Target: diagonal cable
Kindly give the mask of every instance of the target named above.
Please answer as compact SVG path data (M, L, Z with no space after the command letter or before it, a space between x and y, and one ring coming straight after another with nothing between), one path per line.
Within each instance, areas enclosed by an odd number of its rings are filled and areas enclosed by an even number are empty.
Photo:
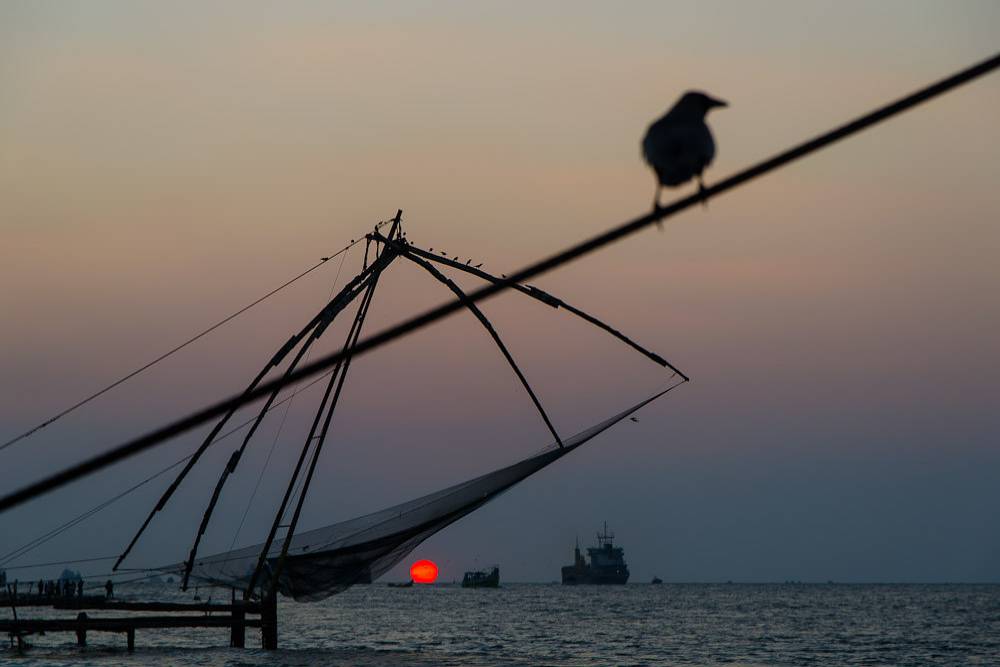
M698 193L688 196L620 225L522 269L499 282L479 289L460 302L450 301L362 340L349 353L361 355L451 315L466 306L465 301L476 303L513 286L572 261L704 202L707 198L726 192L908 110L990 72L1000 66L1000 53L957 73L743 170ZM159 445L173 437L264 395L274 387L296 382L335 365L345 358L345 352L336 352L305 365L290 376L266 383L247 395L230 397L170 423L0 498L0 513L117 462Z

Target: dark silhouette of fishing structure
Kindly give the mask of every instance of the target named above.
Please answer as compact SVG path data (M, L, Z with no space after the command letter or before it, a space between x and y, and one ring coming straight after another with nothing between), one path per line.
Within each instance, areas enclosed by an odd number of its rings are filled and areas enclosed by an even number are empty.
M433 265L438 264L469 273L493 283L501 279L456 260L438 256L402 240L400 210L386 236L377 230L367 235L364 268L303 328L283 345L260 371L245 391L251 392L270 370L278 367L295 351L284 372L286 376L294 370L310 347L353 300L361 299L344 348L348 355L329 377L327 387L266 540L259 550L253 571L248 578L229 577L229 584L236 582L245 585L245 597L254 597L258 582L266 582L268 589L260 595L275 595L279 589L298 598L309 599L339 591L364 576L370 578L388 569L416 545L408 534L381 536L388 543L382 547L369 546L370 554L364 559L355 558L349 567L340 562L336 566L344 570L339 578L327 576L322 589L306 590L312 582L296 582L293 577L282 578L289 563L288 554L319 457L328 436L331 420L346 379L352 358L349 352L358 340L379 279L391 263L402 258L418 266L447 287L478 320L492 338L523 387L560 451L566 446L527 379L490 321L457 284ZM199 546L226 481L236 469L260 423L277 396L279 390L273 390L269 395L238 449L233 452L220 477L203 516L188 557L182 568L182 588L186 589L191 576L199 576L195 566ZM689 379L672 364L596 318L556 297L533 286L517 285L513 289L555 308L561 308L606 331L659 365L670 369L683 382ZM120 567L150 523L165 506L235 412L231 410L218 422L160 499L116 562L113 569ZM456 519L456 512L468 513L485 502L477 495L474 506L449 508L447 520L422 539ZM280 526L286 529L280 554L275 559L270 552ZM284 524L293 492L302 483L290 520ZM524 475L504 482L503 489L535 471L528 465ZM222 584L219 576L202 574L200 579ZM488 497L502 489L487 485L482 489ZM617 417L616 421L631 415L637 407ZM315 562L317 551L313 550L307 557ZM399 550L402 543L411 545L404 551ZM594 436L588 434L578 445Z
M713 161L715 154L715 143L705 118L710 109L729 106L725 102L698 91L690 91L685 93L665 115L650 125L641 143L643 156L654 171L657 178L657 185L653 202L654 211L659 209L662 187L678 187L694 178L698 181L700 195L705 198L705 189L701 174Z
M129 569L122 565L156 517L176 495L208 449L219 442L222 432L237 410L230 410L218 421L193 454L181 462L182 467L115 562L111 572L155 572L179 575L183 591L193 582L232 589L233 603L216 611L233 614L259 613L264 648L277 647L276 601L280 593L304 602L323 599L358 583L368 583L388 571L426 538L475 510L499 494L578 447L688 380L687 376L661 357L592 315L533 285L514 285L515 291L595 325L672 373L666 388L569 439L561 436L494 325L459 285L437 267L454 269L492 283L502 280L460 259L437 255L406 240L402 232L402 210L397 212L387 233L380 232L381 223L365 236L364 266L312 319L273 353L244 391L251 392L272 371L287 377L339 316L357 301L357 306L343 349L349 356L326 376L325 389L264 543L199 559L199 548L228 481L236 471L266 414L275 406L280 388L271 391L222 469L197 528L186 561ZM460 484L370 515L303 532L297 529L320 456L331 432L331 422L352 363L351 349L357 344L382 274L399 259L412 263L447 288L481 324L511 368L553 439L555 445L534 456ZM234 620L233 645L243 645L244 621ZM105 626L83 624L79 627L97 630ZM132 646L135 627L127 626ZM63 626L48 624L43 627L53 631ZM197 491L188 487L186 496Z

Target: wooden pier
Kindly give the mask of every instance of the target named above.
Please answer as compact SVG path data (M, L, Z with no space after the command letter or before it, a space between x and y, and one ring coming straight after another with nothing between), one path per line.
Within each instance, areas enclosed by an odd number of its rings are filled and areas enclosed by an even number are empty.
M85 646L89 632L121 633L126 635L128 651L134 651L136 630L167 628L230 628L230 646L242 648L246 645L246 628L261 628L261 648L273 650L277 648L277 613L276 598L270 598L263 603L235 600L228 604L210 603L179 603L106 600L102 598L59 598L25 595L4 602L12 610L13 618L0 620L0 633L8 634L12 648L25 649L25 638L31 635L52 632L76 632L78 646ZM75 618L22 618L18 613L19 609L46 607L59 610L80 610ZM160 615L134 615L113 617L93 616L94 611L156 612ZM163 615L169 613L185 615Z

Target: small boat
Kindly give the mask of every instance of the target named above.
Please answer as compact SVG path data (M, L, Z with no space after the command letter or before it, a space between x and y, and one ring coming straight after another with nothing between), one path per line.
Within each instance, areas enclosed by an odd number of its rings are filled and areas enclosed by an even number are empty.
M497 588L499 585L499 566L493 566L490 570L469 571L465 572L461 585L464 588Z
M662 579L654 575L652 579L651 584L655 585L659 585L663 583Z
M402 588L408 588L413 586L414 584L413 580L410 580L406 582L389 582L387 587Z

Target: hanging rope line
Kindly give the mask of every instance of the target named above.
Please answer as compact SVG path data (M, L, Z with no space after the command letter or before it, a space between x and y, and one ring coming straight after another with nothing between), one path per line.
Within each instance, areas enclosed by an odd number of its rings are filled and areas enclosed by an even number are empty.
M122 492L80 514L57 527L10 552L0 557L0 567L11 569L6 564L23 556L66 531L98 513L110 505L187 461L192 457L192 453L155 473ZM314 379L285 398L271 406L271 410L291 401L297 394L304 392L330 375L333 371L329 371ZM255 418L251 418L216 438L214 442L217 443L234 435L252 423Z
M703 190L613 228L517 271L501 281L478 289L461 302L450 301L360 341L349 352L354 355L361 355L438 321L467 306L465 302L476 303L537 276L582 257L704 202L711 197L726 192L908 110L1000 67L1000 53L977 64L745 169ZM273 389L297 382L339 364L347 354L342 351L329 354L300 368L290 376L271 381L248 393L225 399L22 488L0 498L0 512L9 509L103 468L159 445L175 436L265 395Z
M0 444L0 451L26 438L106 393L176 353L217 329L306 276L332 259L346 252L363 239L357 239L335 253L322 259L314 265L240 309L138 368L26 431ZM381 226L389 221L381 221L377 227Z

